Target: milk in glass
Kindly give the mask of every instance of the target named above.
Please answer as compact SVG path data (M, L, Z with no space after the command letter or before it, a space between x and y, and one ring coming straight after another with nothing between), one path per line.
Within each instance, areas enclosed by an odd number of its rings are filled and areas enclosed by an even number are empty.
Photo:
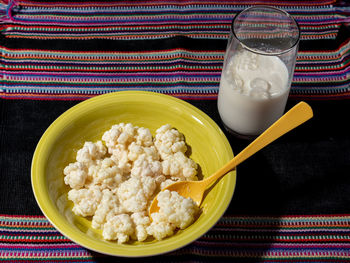
M223 70L221 78L220 87L218 97L218 108L220 116L227 128L235 133L244 135L253 136L260 134L281 116L284 111L289 92L289 77L288 70L285 64L279 57L271 55L262 55L244 50L240 50L230 58Z

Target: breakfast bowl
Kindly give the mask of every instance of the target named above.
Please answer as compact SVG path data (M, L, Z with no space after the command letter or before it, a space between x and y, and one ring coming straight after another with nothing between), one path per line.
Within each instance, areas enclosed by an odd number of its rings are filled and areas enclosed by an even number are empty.
M122 244L115 241L108 241L103 239L101 231L91 227L91 218L78 216L72 212L73 203L68 199L69 186L65 185L63 170L70 163L74 162L76 154L86 141L94 142L100 140L104 132L110 129L112 125L120 123L128 123L149 129L153 136L157 128L165 124L169 124L185 135L186 142L190 147L190 157L199 165L200 175L204 178L209 176L233 158L232 150L228 141L224 134L214 121L204 113L190 104L174 97L157 93L140 91L121 91L94 97L78 104L69 109L56 119L48 128L42 136L35 150L32 161L31 174L32 187L37 202L42 212L54 227L62 234L74 242L86 248L103 254L124 257L139 257L152 256L169 252L187 245L199 238L212 228L224 213L229 205L234 192L236 180L236 170L232 171L210 188L200 206L201 213L191 225L183 230L179 230L173 235L162 240L148 239L142 242L132 241Z

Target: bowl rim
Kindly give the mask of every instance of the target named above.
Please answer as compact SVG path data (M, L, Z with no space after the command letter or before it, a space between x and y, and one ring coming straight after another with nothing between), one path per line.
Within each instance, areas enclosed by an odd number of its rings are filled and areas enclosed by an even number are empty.
M44 198L49 195L47 187L39 187L46 184L45 176L39 176L45 174L44 157L54 142L54 138L58 136L60 129L63 129L63 124L73 115L77 113L83 114L82 111L87 108L93 106L97 107L100 103L113 100L130 98L142 100L146 98L151 102L154 100L160 100L170 102L178 106L183 107L215 130L222 139L222 143L225 149L228 160L233 157L232 149L225 135L216 123L205 113L189 103L185 101L169 95L146 91L119 91L96 96L81 102L71 107L54 120L41 137L35 149L32 160L31 169L31 182L32 188L37 204L48 221L63 235L75 243L90 250L110 256L128 257L132 258L154 256L164 254L181 248L191 243L201 237L211 229L224 214L230 203L234 193L236 182L236 170L232 171L223 178L225 181L225 195L218 207L218 212L210 214L207 220L204 228L201 227L195 230L191 236L184 235L171 242L171 238L138 246L131 246L127 244L119 244L116 248L116 242L102 241L107 245L96 248L96 240L89 236L85 237L81 235L81 231L71 226L67 220L61 215L53 202ZM156 252L151 252L153 245L157 243Z

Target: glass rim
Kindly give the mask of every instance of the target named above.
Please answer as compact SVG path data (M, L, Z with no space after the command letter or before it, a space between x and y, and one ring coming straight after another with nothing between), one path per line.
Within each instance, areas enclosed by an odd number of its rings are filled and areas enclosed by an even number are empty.
M299 44L301 32L300 27L296 20L287 12L281 9L272 6L266 5L260 5L256 6L252 6L244 9L237 13L233 19L231 23L231 32L233 36L234 37L235 37L243 47L244 48L254 53L263 55L272 56L281 55L287 53L293 49ZM236 20L237 17L243 13L249 11L253 9L258 9L261 8L271 9L278 12L282 13L287 16L290 20L294 22L296 26L298 31L298 35L296 41L289 48L284 50L280 52L266 52L258 50L251 48L242 42L237 36L234 31L234 24Z

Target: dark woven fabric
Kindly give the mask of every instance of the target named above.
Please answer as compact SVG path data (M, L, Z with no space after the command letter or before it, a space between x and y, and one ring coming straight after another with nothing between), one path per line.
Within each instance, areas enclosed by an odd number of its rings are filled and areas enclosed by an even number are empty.
M235 195L226 214L233 215L247 214L252 215L328 214L348 213L350 205L350 179L348 175L350 170L350 128L347 124L350 101L317 101L309 102L314 111L314 118L273 143L240 165L237 170L238 175ZM48 126L63 112L78 102L74 101L32 101L0 100L1 110L0 126L1 130L0 157L1 176L0 193L0 214L37 215L41 214L33 196L30 181L30 173L31 159L37 143ZM188 101L207 114L221 126L221 122L217 110L216 101ZM248 145L249 141L238 139L226 133L235 154ZM291 100L287 106L289 108L297 102Z

